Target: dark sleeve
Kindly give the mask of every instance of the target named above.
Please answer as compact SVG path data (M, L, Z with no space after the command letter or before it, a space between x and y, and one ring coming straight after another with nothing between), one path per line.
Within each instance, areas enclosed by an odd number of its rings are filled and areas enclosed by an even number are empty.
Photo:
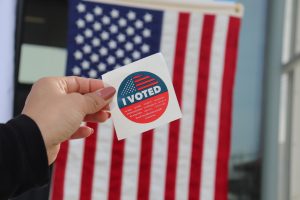
M32 119L25 115L21 115L5 124L0 124L0 199L6 199L10 197L16 196L34 187L41 186L49 182L49 171L47 155L43 139L39 129L35 122Z

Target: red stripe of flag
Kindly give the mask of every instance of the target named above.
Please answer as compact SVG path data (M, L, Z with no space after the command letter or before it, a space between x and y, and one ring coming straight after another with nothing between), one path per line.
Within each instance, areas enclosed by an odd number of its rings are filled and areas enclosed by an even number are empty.
M150 87L154 85L158 84L158 82L155 82L151 83L147 85L140 87L137 88L139 91Z
M215 17L211 15L206 15L204 18L201 40L199 45L201 45L199 55L198 65L199 67L197 82L197 92L195 113L194 120L194 125L192 143L192 153L190 173L189 190L189 199L199 199L201 180L201 172L203 152L204 131L205 125L206 103L207 105L209 68L210 64L212 44L212 40L213 34L214 29Z
M108 198L110 200L119 200L121 197L121 192L122 174L123 168L124 152L125 140L118 141L115 131L114 131L113 135L114 135L112 150L111 157L110 177L109 184L109 188L108 193L109 191Z
M90 200L92 197L93 176L94 174L95 159L96 149L97 135L98 124L94 123L87 123L87 127L88 126L94 129L94 134L93 134L89 137L85 139L84 149L83 162L82 172L81 177L80 196L80 200Z
M140 83L136 84L136 86L140 86L146 84L146 83L156 80L153 78L151 79L149 79Z
M151 175L150 177L151 167L152 158L153 138L153 129L142 134L141 152L140 157L139 175L138 180L138 194L137 199L149 200L150 183Z
M216 175L215 188L215 200L226 200L228 193L228 163L230 151L231 128L232 122L232 106L233 90L234 80L236 69L237 59L238 39L240 27L240 19L231 17L229 23L227 39L225 57L225 62L223 78L222 89L220 118L219 133L218 147L217 158Z
M64 193L64 189L65 173L67 161L68 153L68 147L69 145L67 140L66 142L62 143L60 147L60 151L59 151L57 159L56 159L53 171L52 184L51 200L63 200Z
M185 59L187 48L186 50L188 34L188 29L190 17L190 13L179 13L179 20L177 29L176 46L176 51L174 57L174 71L173 80L174 88L176 92L180 107L182 103L182 98L183 80ZM175 190L177 167L178 149L178 145L180 125L180 121L176 120L170 124L168 140L169 141L168 146L168 153L166 173L165 192L165 199L175 199Z

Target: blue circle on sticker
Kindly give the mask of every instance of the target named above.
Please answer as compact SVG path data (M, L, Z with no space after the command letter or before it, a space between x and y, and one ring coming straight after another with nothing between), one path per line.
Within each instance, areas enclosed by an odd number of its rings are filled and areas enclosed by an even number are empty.
M124 116L130 120L139 123L147 123L152 122L159 118L165 111L167 107L169 100L169 95L168 90L166 85L161 78L157 75L153 73L145 71L140 71L131 74L126 77L122 82L119 88L117 95L117 100L119 108Z

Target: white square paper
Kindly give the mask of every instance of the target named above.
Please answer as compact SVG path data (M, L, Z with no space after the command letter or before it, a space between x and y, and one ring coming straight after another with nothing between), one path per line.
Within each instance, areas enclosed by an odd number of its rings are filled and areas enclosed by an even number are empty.
M102 75L103 81L107 84L113 86L116 90L116 94L110 104L110 110L112 115L112 119L115 127L118 139L123 139L152 129L180 118L182 117L182 115L167 67L166 63L161 53L158 53L129 64L125 66L114 70Z

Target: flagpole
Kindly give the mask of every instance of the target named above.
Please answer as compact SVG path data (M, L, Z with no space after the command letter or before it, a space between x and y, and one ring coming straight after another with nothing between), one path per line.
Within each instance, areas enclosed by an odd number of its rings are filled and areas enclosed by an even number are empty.
M280 193L279 182L279 145L278 141L279 131L279 110L280 88L280 84L282 67L283 25L285 1L279 0L269 0L268 3L266 31L266 40L265 53L266 57L265 62L263 97L262 124L263 149L262 172L261 199L264 200L279 200L278 195Z

